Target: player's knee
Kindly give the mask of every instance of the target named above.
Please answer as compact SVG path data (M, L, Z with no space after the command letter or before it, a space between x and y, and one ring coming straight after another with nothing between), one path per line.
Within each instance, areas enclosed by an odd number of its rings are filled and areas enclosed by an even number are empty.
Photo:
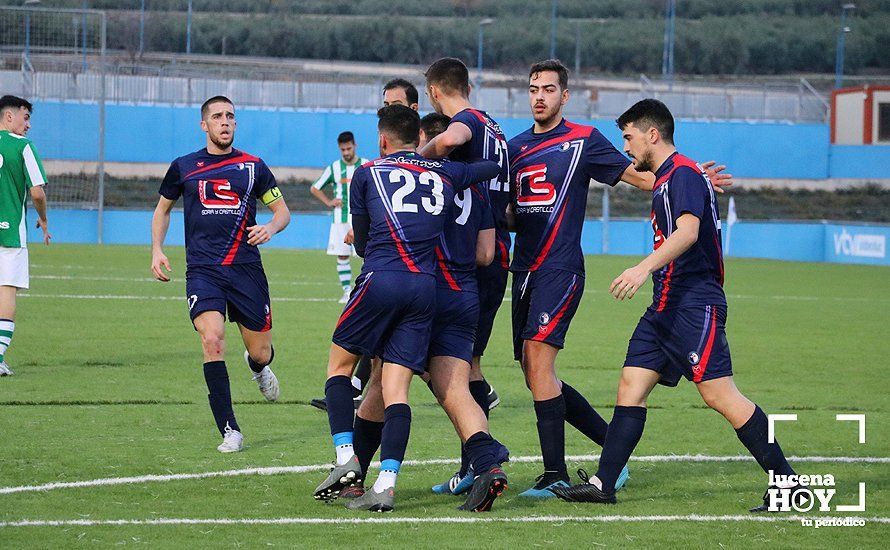
M272 349L271 345L267 345L263 346L257 346L249 349L249 356L257 363L261 365L268 365L272 359Z
M620 379L616 403L616 405L622 406L647 407L647 393L641 390L635 382L628 376L623 375Z
M224 352L224 332L220 331L211 330L201 333L201 338L202 346L205 352L213 354L220 354Z

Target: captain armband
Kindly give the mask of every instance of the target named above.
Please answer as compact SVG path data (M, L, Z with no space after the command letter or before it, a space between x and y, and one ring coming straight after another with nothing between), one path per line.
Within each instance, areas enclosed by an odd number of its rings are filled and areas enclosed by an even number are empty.
M282 194L277 186L270 189L260 197L264 205L269 205L273 203L282 198Z

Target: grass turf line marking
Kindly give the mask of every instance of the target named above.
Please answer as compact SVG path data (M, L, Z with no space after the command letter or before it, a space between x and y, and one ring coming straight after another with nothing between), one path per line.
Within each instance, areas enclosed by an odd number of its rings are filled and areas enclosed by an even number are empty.
M148 277L141 278L135 277L103 276L84 276L62 275L31 275L31 279L55 280L74 281L96 281L119 282L142 282L155 283L159 282L157 279ZM282 281L271 279L267 282L276 285L311 286L329 286L333 288L335 283L315 281Z
M110 295L88 294L49 294L19 293L18 297L39 298L69 299L104 300L131 300L154 301L182 301L186 300L186 296L155 295L157 296L133 295ZM339 298L313 298L277 297L272 301L277 302L337 302Z
M644 515L562 516L556 515L509 517L481 517L477 516L426 517L318 518L285 517L275 518L179 518L92 520L88 519L66 520L24 520L0 522L0 527L113 526L215 525L305 525L330 524L334 525L349 524L460 524L483 523L493 524L504 523L581 523L660 522L695 522L700 523L735 522L770 523L798 522L802 519L862 520L882 524L890 523L890 517L856 517L785 515L690 515Z
M61 294L39 293L19 293L18 297L66 299L110 299L156 301L167 300L178 300L185 299L184 297L164 295L140 295L92 294ZM787 296L779 295L760 296L756 295L728 295L729 298L738 299L766 299L782 301L818 301L827 300L843 302L859 301L863 302L876 303L890 302L890 300L850 297ZM338 298L309 298L275 297L273 301L278 302L336 302ZM601 294L604 292L586 289L585 294ZM510 298L506 297L502 300L505 304L510 302ZM313 283L289 283L293 284L315 284ZM273 284L290 284L288 283L277 283L269 281Z
M263 467L207 472L172 474L154 474L138 476L105 478L70 482L55 482L37 485L4 487L0 489L0 494L49 491L59 489L148 483L252 475L274 475L323 471L330 469L330 464L317 464L300 466ZM665 455L631 456L630 460L636 462L747 462L755 460L748 455L690 455ZM890 457L826 457L818 456L800 457L792 456L787 459L792 462L827 463L852 463L856 464L871 463L890 463ZM407 460L403 464L409 466L442 465L451 465L460 463L458 459L429 459L425 460ZM542 456L519 456L510 458L511 463L537 463L542 461ZM589 461L598 460L600 455L575 455L565 457L570 461ZM374 462L371 466L379 466L379 462Z

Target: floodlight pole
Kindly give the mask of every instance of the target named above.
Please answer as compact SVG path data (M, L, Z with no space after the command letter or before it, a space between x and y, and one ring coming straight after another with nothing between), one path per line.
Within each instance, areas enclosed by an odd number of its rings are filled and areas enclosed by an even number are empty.
M144 40L145 18L145 0L141 0L140 17L139 45L139 54L141 58L144 50Z
M840 88L842 84L844 68L845 48L845 35L852 30L846 24L847 12L856 9L855 3L846 3L841 6L840 26L838 31L836 51L835 76L835 89Z
M187 23L186 46L186 53L189 54L191 53L191 33L192 11L192 0L188 0Z
M481 76L483 68L483 59L484 37L484 27L491 25L495 21L491 18L485 18L480 21L478 25L477 63L478 78L481 80Z
M676 5L676 0L666 0L665 23L664 43L662 65L662 79L669 83L669 88L672 88L674 72L674 55L675 33Z
M551 7L551 23L550 46L550 50L549 59L556 59L556 38L557 22L556 18L557 14L557 0L552 0Z

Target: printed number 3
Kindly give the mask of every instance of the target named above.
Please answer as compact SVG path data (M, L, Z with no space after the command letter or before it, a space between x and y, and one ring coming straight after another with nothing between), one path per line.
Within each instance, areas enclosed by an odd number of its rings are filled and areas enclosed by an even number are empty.
M432 197L422 197L420 202L425 211L433 215L440 215L444 207L443 186L442 178L436 173L429 171L422 172L416 181L412 173L404 169L396 169L389 172L389 181L393 184L404 182L402 186L395 191L392 198L394 213L403 212L414 213L418 212L417 204L405 201L409 195L415 191L417 183L421 185L427 185L432 187Z

